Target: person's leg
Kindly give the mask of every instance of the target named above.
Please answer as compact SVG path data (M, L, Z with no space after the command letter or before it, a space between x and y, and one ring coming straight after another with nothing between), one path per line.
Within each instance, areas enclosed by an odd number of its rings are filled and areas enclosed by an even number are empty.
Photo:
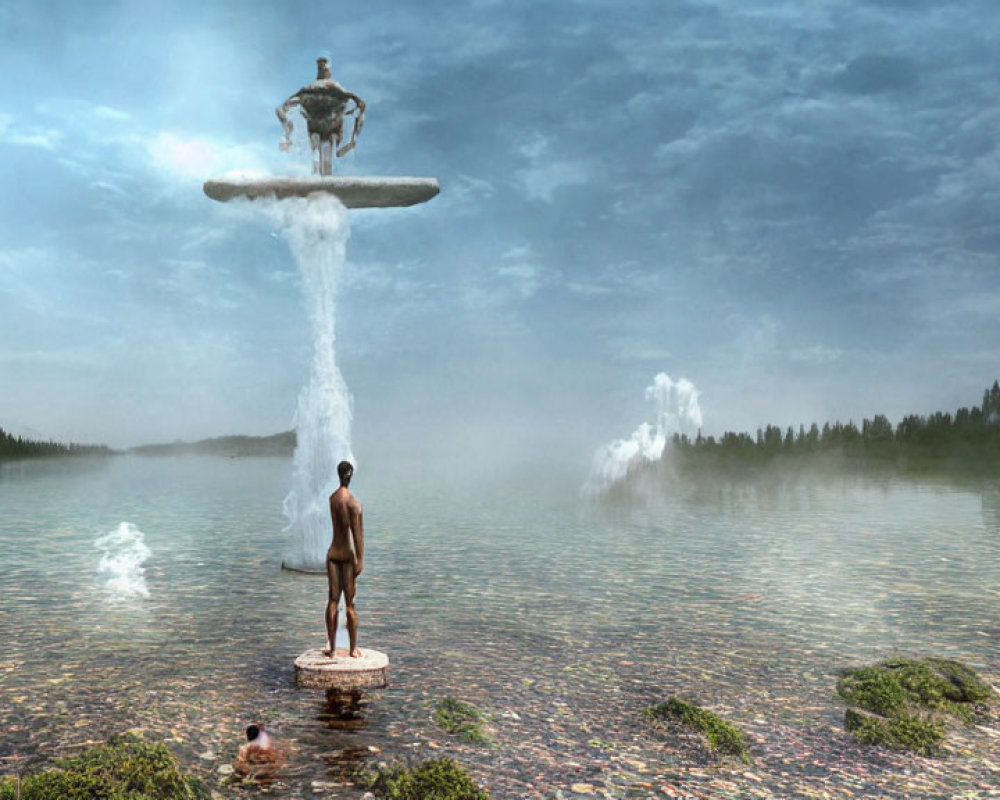
M321 138L319 133L310 131L309 139L311 150L313 153L315 158L313 166L315 174L322 174L321 153Z
M342 578L346 609L347 623L347 628L349 636L349 652L351 657L362 657L357 645L358 617L355 607L354 602L356 584L354 566L351 562L346 562L342 565Z
M342 590L340 578L340 564L327 558L328 590L328 600L325 617L329 643L329 649L325 651L328 656L334 657L336 648L336 635L338 620L338 607L339 597Z

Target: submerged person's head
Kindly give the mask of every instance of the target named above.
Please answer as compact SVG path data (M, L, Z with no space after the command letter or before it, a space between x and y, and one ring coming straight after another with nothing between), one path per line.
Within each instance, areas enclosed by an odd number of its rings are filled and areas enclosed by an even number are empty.
M272 743L270 737L262 724L250 724L246 729L246 734L248 742L263 748L268 748L272 747Z
M328 59L324 57L317 58L317 80L327 79L331 79L331 72Z
M353 475L354 469L353 465L349 462L345 460L338 463L337 472L341 486L348 486Z

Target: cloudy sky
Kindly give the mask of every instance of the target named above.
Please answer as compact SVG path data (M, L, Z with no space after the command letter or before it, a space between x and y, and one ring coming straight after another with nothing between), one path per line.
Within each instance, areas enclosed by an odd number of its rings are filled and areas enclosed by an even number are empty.
M309 368L311 339L295 265L282 238L204 197L200 182L226 170L302 171L308 152L281 153L274 107L315 75L315 57L329 56L335 78L369 103L359 148L337 165L346 174L436 176L443 193L424 207L352 212L347 266L338 301L338 359L355 401L355 451L450 456L463 449L487 459L533 452L584 464L598 444L629 433L646 414L643 393L657 372L692 381L700 392L706 432L930 411L975 403L1000 370L1000 7L994 0L739 0L371 2L58 2L5 0L0 12L0 427L34 435L114 445L288 429Z

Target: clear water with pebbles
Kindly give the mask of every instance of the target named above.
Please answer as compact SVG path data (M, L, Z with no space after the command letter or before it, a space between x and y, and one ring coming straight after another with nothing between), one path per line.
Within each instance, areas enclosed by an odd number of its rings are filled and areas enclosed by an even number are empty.
M254 796L260 788L223 782L247 722L264 721L295 751L277 786L285 797L359 796L342 778L343 767L364 760L454 756L499 797L612 796L944 796L1000 789L995 753L997 720L958 733L954 753L936 761L860 747L844 734L833 692L836 669L898 653L959 657L995 681L1000 675L1000 494L995 486L965 488L845 479L767 485L729 484L685 490L635 509L582 503L569 486L551 493L532 481L483 494L455 484L424 486L369 470L356 481L368 527L366 570L360 581L361 642L390 653L392 685L351 710L294 686L292 661L300 652L323 643L324 578L280 571L288 460L118 457L102 460L0 464L0 757L7 772L15 756L31 767L130 727L169 743L187 765L228 796ZM649 730L640 711L674 693L693 699L742 726L753 745L754 765L716 765L692 742ZM451 739L433 726L433 703L450 693L487 712L493 745L481 748ZM146 549L124 555L121 570L138 569L145 592L122 593L136 575L106 574L107 537L116 531Z

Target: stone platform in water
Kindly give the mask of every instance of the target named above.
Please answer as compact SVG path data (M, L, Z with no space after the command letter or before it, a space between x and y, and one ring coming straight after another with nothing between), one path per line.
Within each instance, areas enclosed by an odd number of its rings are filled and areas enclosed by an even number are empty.
M362 658L352 658L347 655L347 651L338 649L335 657L327 657L322 649L317 648L309 650L295 659L296 678L298 685L309 688L337 689L344 690L370 688L380 688L387 685L387 670L389 662L386 654L373 649L361 648Z
M212 199L225 202L240 198L256 199L271 196L276 198L305 197L315 193L333 194L348 208L407 207L430 200L440 192L439 182L435 178L393 177L314 176L301 178L275 177L254 178L246 177L224 177L206 181L203 186L205 194Z

